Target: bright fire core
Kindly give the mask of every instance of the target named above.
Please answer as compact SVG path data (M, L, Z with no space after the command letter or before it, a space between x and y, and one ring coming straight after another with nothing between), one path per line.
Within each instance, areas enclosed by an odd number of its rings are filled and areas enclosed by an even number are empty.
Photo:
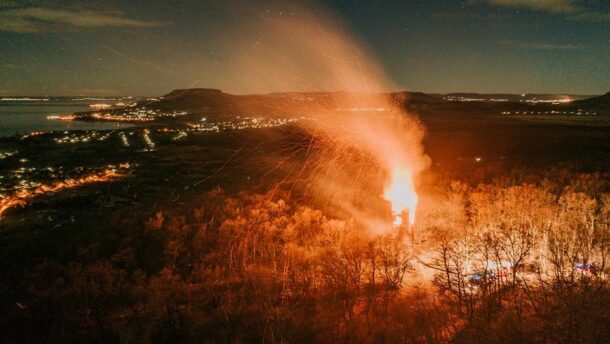
M408 212L409 223L413 225L415 218L415 212L418 201L418 197L414 187L413 178L411 171L403 168L395 170L391 177L391 181L384 193L384 199L388 200L391 204L392 210L392 214L394 217L393 225L396 227L402 225L404 212Z

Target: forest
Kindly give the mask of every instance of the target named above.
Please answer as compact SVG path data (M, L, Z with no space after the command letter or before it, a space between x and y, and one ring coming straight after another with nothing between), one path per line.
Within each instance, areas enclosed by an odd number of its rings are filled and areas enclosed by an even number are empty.
M83 231L89 234L72 243L60 242L76 247L76 254L39 255L24 263L4 261L0 299L2 310L0 322L4 338L21 338L21 342L148 342L153 343L176 342L274 342L497 343L597 343L610 341L610 288L607 277L610 254L610 179L605 171L586 171L572 164L548 169L515 169L507 174L474 182L437 178L421 201L416 224L411 228L414 240L407 244L391 234L369 234L359 223L324 210L282 189L261 193L246 191L231 193L218 189L202 194L185 207L160 206L152 212L126 210L115 212L108 221L114 226L89 224Z

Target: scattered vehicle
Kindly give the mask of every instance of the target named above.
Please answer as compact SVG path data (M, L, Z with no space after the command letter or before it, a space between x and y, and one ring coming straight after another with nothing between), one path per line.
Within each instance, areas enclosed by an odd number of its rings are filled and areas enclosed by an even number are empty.
M575 269L580 272L584 275L588 276L597 275L598 271L598 270L597 266L593 263L581 262L579 262L575 264Z

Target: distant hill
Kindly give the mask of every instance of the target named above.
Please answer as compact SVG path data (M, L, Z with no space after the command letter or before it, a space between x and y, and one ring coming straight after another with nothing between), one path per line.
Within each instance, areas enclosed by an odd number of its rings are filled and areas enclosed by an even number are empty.
M574 105L583 106L601 106L610 107L610 92L606 93L606 94L599 96L585 99L576 101L573 102Z
M360 108L374 109L386 106L388 101L398 106L419 114L443 113L466 114L490 114L517 111L574 111L579 110L604 114L610 114L610 92L602 96L590 97L579 95L526 94L522 95L508 94L490 94L468 93L433 94L405 91L392 93L374 94L342 92L286 92L265 94L235 95L223 92L217 89L201 88L177 89L153 101L148 100L140 102L141 105L151 109L186 111L192 114L205 114L211 116L222 117L240 115L255 115L280 116L311 112L331 110L350 110Z
M441 97L421 92L412 92L402 91L404 92L393 93L392 96L397 97L403 97L405 101L421 102L426 103L440 103L446 101Z
M445 102L443 99L419 92L401 92L382 94L372 94L341 92L293 92L247 95L236 95L225 93L218 89L195 88L191 89L177 89L153 101L144 101L139 104L150 108L164 110L174 110L207 113L247 113L282 114L309 109L338 109L360 107L377 107L384 106L387 99L400 106Z
M235 96L224 93L220 90L216 89L194 88L190 89L176 89L161 97L159 101L152 102L148 104L145 101L144 104L154 108L184 110L190 110L199 107L210 107L219 108L230 106L235 100Z

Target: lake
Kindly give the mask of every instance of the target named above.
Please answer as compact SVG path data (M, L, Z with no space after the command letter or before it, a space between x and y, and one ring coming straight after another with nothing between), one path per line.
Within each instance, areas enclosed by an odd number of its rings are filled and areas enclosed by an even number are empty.
M130 124L114 122L94 122L64 121L47 119L47 116L71 113L90 110L89 104L98 103L107 103L112 104L118 100L82 98L52 98L44 101L42 98L10 100L0 98L0 137L10 136L16 134L21 134L38 131L93 130L104 130L130 127Z

